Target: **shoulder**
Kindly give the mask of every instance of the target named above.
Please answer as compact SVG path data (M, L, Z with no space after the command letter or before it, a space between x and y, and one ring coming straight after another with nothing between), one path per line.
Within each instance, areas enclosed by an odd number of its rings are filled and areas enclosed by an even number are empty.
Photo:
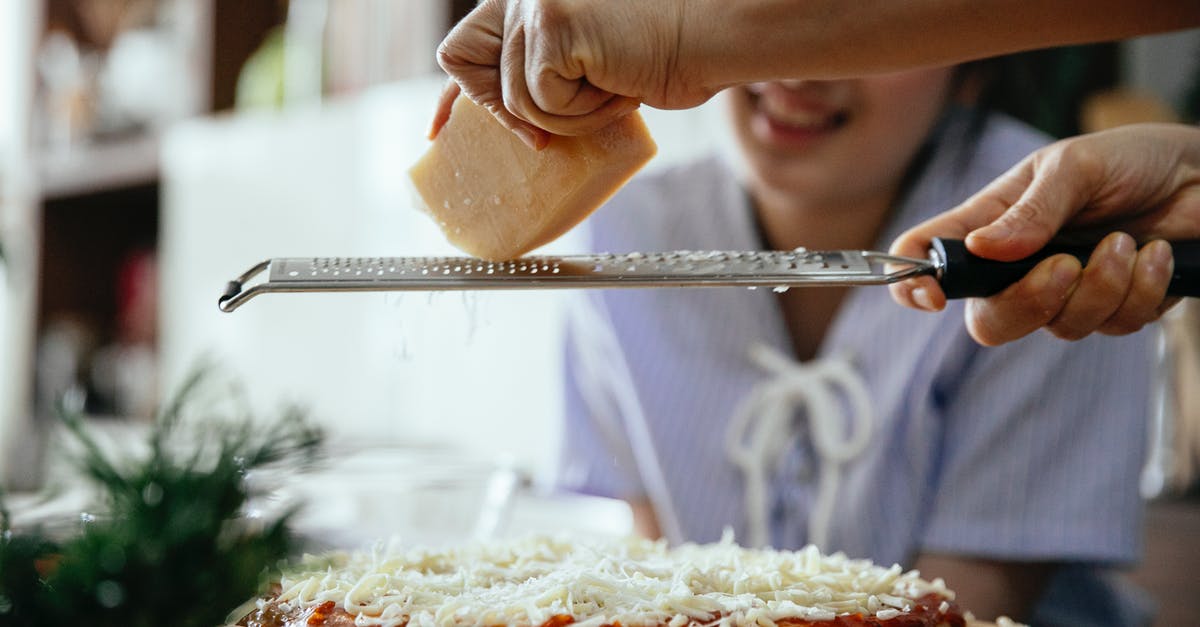
M1052 142L1053 138L1030 126L1016 119L1000 113L992 113L987 116L975 142L964 178L971 179L964 183L981 187L1002 174L1030 154Z
M588 220L594 248L613 252L670 247L686 247L686 242L702 242L710 239L704 235L720 229L719 225L729 212L741 210L740 187L731 168L719 156L711 155L685 163L653 171L636 177L620 190Z
M905 197L900 210L894 217L889 231L885 233L886 245L905 229L959 204L1003 174L1028 155L1051 142L1052 138L1013 118L1000 114L988 114L981 120L972 120L970 113L955 111L947 115L936 134L929 159Z

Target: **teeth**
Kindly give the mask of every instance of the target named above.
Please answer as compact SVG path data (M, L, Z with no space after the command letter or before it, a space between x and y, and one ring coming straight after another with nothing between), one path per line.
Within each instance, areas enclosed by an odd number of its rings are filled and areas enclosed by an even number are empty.
M807 128L823 128L829 126L833 117L829 114L800 110L790 109L784 104L769 98L764 98L760 101L763 109L773 120L791 126Z

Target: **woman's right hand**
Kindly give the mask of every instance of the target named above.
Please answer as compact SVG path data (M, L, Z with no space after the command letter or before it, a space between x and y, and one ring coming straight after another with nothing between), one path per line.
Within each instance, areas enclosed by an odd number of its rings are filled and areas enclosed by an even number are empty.
M830 0L484 0L448 34L438 50L438 62L456 84L448 86L434 120L431 137L437 134L459 89L532 146L544 145L548 133L579 136L599 129L644 103L657 108L676 109L698 106L724 87L766 80L843 78L924 66L941 65L1050 45L1114 39L1200 24L1200 9L1194 0L1159 0L1150 4L1115 0L1000 0L984 13L973 3L948 3L938 0L911 0L904 2L853 2Z
M450 32L438 49L438 62L454 81L448 86L437 111L431 135L435 135L448 117L449 107L460 89L475 102L489 109L505 125L531 145L545 144L546 131L567 136L590 133L633 111L643 102L655 107L675 109L695 106L709 99L717 89L705 89L695 68L683 67L679 60L696 58L682 51L688 9L701 4L682 0L484 0Z

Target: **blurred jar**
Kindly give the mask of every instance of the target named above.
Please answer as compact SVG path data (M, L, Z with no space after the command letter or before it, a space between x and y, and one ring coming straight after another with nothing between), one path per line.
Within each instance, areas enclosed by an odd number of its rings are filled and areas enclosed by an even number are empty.
M351 95L370 87L436 71L435 52L448 23L449 3L416 0L289 0L286 25L269 34L243 68L238 82L237 103L239 108L267 108L316 102L326 95Z
M449 3L423 0L355 0L348 2L335 2L330 5L329 22L326 40L328 59L328 92L334 94L355 92L370 86L391 82L436 71L436 48L444 33L448 20Z
M83 50L70 35L60 31L52 31L47 35L38 52L36 62L39 81L41 86L39 111L43 136L41 140L42 144L53 150L66 149L86 138L92 133L95 122L95 82L101 63L99 56Z

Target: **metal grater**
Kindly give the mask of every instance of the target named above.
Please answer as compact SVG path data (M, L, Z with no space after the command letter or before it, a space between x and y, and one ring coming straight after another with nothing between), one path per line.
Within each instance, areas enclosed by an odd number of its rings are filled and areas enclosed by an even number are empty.
M893 256L873 251L796 251L675 251L671 252L523 257L512 261L494 262L468 257L315 258L278 258L261 262L229 284L219 303L220 310L230 312L258 294L279 292L386 291L662 287L758 287L787 288L805 285L874 285L890 283L923 274L937 274L936 261ZM268 280L247 286L249 281L266 270ZM904 267L888 272L883 266L893 263Z

